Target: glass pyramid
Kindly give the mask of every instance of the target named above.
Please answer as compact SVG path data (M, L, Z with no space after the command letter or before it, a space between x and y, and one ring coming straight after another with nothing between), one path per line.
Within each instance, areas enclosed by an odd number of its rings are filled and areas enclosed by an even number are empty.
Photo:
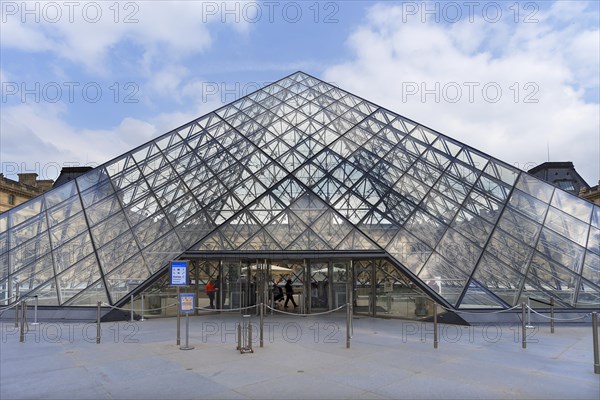
M253 252L325 252L343 255L358 251L385 253L391 263L437 299L453 307L510 307L528 296L547 300L552 297L562 307L597 307L600 303L600 208L450 138L299 71L143 145L66 184L0 215L0 301L10 304L18 281L22 293L38 295L42 305L94 305L98 300L117 305L149 279L162 273L171 261L186 253Z

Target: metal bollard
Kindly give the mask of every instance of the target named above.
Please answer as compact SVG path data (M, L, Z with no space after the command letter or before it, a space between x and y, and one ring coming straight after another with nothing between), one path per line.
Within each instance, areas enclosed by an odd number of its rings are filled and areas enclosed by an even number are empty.
M180 344L180 326L181 310L180 312L181 307L179 303L180 303L180 287L177 287L177 301L178 305L177 310L177 316L176 321L177 319L176 345L179 346Z
M185 345L180 347L180 350L192 350L195 348L194 347L189 345L189 312L186 312L186 321L185 340Z
M434 349L437 349L438 347L438 329L437 310L437 303L434 302L433 307L433 311L434 335Z
M600 357L599 353L598 332L598 316L597 312L593 312L592 315L593 340L594 363L594 374L600 374Z
M351 313L350 303L347 303L346 306L346 348L350 348L350 340L351 338L350 333Z
M35 295L34 298L35 298L34 309L34 323L33 321L32 325L39 325L38 320L37 322L38 314L38 295Z
M260 303L260 319L259 334L260 348L264 347L264 335L263 337L264 331L264 303Z
M16 286L15 291L15 299L16 303L15 310L15 325L14 325L17 329L19 326L19 321L18 323L19 315L19 310L20 286L18 282L14 285Z
M527 334L526 329L526 319L525 321L526 315L526 305L523 301L522 304L522 348L526 350L526 338Z
M131 305L130 312L130 322L134 322L134 307L133 303L134 301L134 297L132 294L130 297L130 307Z
M25 341L25 323L27 306L25 301L21 304L22 316L20 323L20 338L19 340L21 343Z
M96 343L99 344L100 344L101 340L101 324L100 326L101 320L101 302L98 302L97 305L97 332Z
M550 300L550 312L551 318L550 320L551 334L555 333L554 332L554 300L552 297Z
M145 321L144 316L144 294L142 294L141 297L141 317L140 321Z
M15 322L14 326L17 328L19 327L19 307L20 303L17 299L17 302L15 308Z

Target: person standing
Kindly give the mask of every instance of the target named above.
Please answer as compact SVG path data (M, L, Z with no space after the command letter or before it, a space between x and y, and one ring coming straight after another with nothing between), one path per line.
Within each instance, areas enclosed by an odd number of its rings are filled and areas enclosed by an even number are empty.
M284 304L284 308L288 308L288 303L291 299L291 301L295 309L297 306L293 297L293 291L292 280L288 278L285 285L286 297L286 299Z
M209 308L214 309L214 303L216 288L214 283L212 280L208 280L210 281L206 284L206 292L209 298L210 302Z

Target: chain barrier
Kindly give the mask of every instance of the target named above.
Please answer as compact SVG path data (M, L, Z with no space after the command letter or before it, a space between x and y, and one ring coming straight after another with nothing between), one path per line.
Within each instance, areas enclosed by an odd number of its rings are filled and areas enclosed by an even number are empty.
M306 314L294 313L289 312L280 310L273 308L268 305L265 305L266 308L279 313L284 314L302 317L313 316L324 315L332 313L340 310L344 308L346 308L346 304L343 305L335 309L323 312L317 313Z
M481 315L482 314L497 314L510 311L520 307L522 306L518 305L517 305L507 309L497 311L485 312L471 312L467 311L457 310L450 309L442 305L439 305L441 308L447 311L456 313L469 314Z
M102 303L102 306L105 306L113 309L130 312L132 311L136 312L136 309L130 309L132 308L127 309L114 306L111 305L106 303ZM151 309L144 309L144 312L149 311L153 311L166 309L175 306L179 304L178 300L177 302L174 303L163 307Z
M580 317L565 319L561 319L554 317L549 317L542 314L536 311L532 308L527 305L526 306L527 308L536 314L544 318L553 320L558 321L573 321L583 319L588 317L591 316L591 313L588 313Z
M201 307L193 307L198 310L209 311L229 312L234 311L238 311L250 309L258 307L258 305L252 305L254 306L240 307L242 308L224 309L209 308Z

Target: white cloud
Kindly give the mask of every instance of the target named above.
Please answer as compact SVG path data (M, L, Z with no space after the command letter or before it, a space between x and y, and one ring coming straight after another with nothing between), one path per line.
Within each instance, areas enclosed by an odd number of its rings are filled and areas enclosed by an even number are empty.
M211 46L213 37L209 29L210 25L220 23L230 26L237 32L244 33L248 31L249 25L244 18L224 17L221 3L210 1L164 1L122 2L52 2L56 7L47 9L47 4L39 1L26 6L32 11L36 6L38 11L26 15L21 7L26 7L25 3L14 3L17 9L7 13L3 7L2 45L29 52L50 52L74 63L85 67L88 71L107 74L110 70L108 60L110 55L120 43L128 43L138 47L141 54L138 61L149 70L154 62L178 59L203 52ZM85 7L94 3L94 7ZM216 12L212 7L217 6Z
M480 18L472 24L466 19L454 24L421 23L418 18L400 24L401 7L382 5L371 8L366 23L352 32L347 44L354 54L353 59L325 69L324 79L474 147L491 155L526 170L546 160L549 143L551 160L562 161L571 160L590 185L596 184L600 176L600 112L598 103L586 103L585 90L598 91L598 53L600 46L598 31L572 23L559 25L550 23L559 12L554 7L548 15L540 11L537 24L515 24L511 22L487 23ZM576 20L589 21L591 12L578 8ZM473 101L469 101L469 82L475 82ZM502 94L496 103L496 88L501 88ZM461 89L462 97L457 101L456 88ZM481 92L487 84L487 95ZM440 95L438 101L433 93Z

